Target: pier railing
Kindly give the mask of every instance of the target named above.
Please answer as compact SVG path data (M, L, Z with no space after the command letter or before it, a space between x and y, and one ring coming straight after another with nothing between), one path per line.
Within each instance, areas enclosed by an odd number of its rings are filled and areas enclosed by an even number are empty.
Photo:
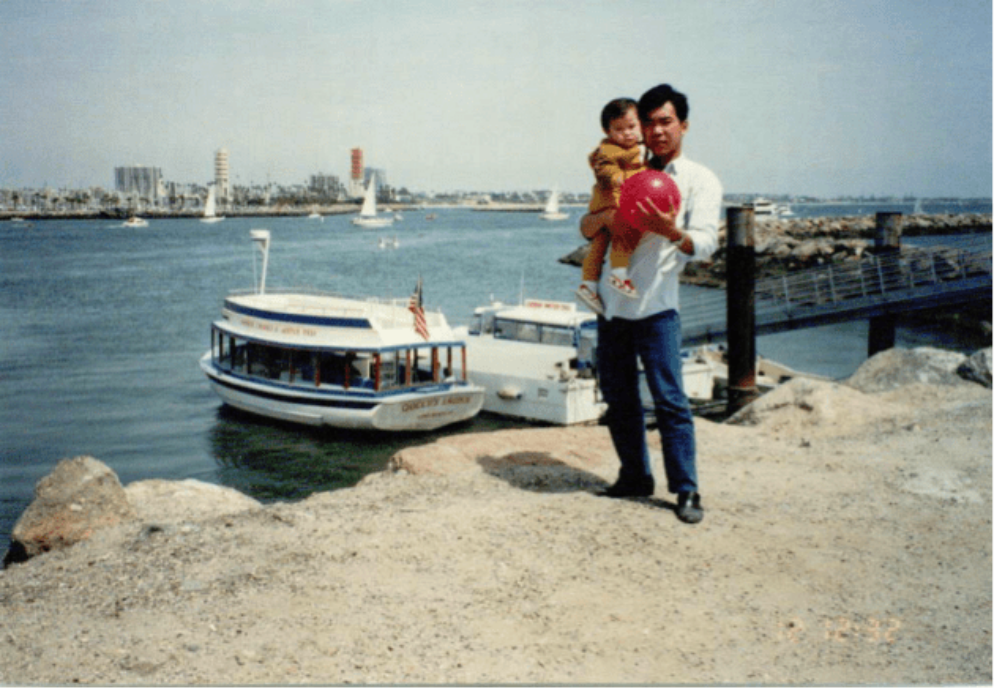
M990 249L957 249L945 247L907 249L903 251L869 255L858 261L829 265L757 280L755 286L756 332L760 334L810 327L839 321L873 317L883 314L953 305L991 296L992 253ZM681 311L685 346L726 339L726 296L723 290L710 290L709 293L683 300Z

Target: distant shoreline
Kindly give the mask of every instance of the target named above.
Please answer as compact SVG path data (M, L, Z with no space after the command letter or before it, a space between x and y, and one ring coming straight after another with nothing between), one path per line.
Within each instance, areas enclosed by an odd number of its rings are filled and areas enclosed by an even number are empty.
M26 211L0 210L0 222L22 220L26 221L59 220L125 220L135 215L147 219L198 219L204 215L201 209L176 210L150 209L136 212L125 208L118 207L98 210L60 210L56 211L38 210ZM314 213L324 216L345 215L359 213L359 204L347 204L296 206L260 206L221 210L219 214L228 218L247 217L307 217ZM532 203L496 203L484 204L444 203L422 204L393 203L384 205L380 210L385 213L430 211L434 209L458 209L479 212L508 212L539 213L544 209L544 205ZM906 214L908 219L918 216L922 218L946 218L964 216L980 216L985 219L979 226L990 226L990 213L940 213ZM802 205L845 205L860 206L861 202L810 202ZM782 218L782 222L795 222L813 218ZM587 208L582 204L564 204L570 208ZM873 213L859 213L850 217L871 217ZM844 220L843 216L832 220Z
M26 212L0 211L0 221L10 221L18 218L26 221L41 220L125 220L130 217L137 216L147 219L197 219L203 217L203 210L189 210L177 211L157 209L150 209L135 213L126 209L113 208L96 211L92 210L68 211L32 211ZM224 217L306 217L314 211L310 208L260 208L224 210L219 213ZM350 205L320 208L316 211L322 215L333 215L357 213L360 206ZM397 211L403 207L397 206Z

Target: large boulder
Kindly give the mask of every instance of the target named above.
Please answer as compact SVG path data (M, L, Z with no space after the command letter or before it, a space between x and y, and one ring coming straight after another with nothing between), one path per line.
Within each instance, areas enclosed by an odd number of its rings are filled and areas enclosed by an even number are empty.
M117 476L107 465L92 457L81 456L60 461L53 471L38 482L35 489L35 498L16 523L11 536L11 545L4 559L4 565L22 561L44 552L67 547L90 538L97 530L137 520L137 514L130 502Z
M868 427L878 428L889 419L896 418L901 411L893 405L836 382L798 377L776 387L739 411L727 420L725 424L760 427L770 434L780 437L800 437L804 439L854 434Z
M928 347L920 347L912 349L895 348L886 350L875 355L862 364L850 378L845 381L847 385L866 393L890 391L902 386L917 383L936 385L955 385L965 383L956 370L965 362L966 356L960 353Z
M142 523L160 526L185 522L196 522L220 516L232 514L261 507L258 501L234 489L191 479L172 481L153 479L130 483L124 490Z

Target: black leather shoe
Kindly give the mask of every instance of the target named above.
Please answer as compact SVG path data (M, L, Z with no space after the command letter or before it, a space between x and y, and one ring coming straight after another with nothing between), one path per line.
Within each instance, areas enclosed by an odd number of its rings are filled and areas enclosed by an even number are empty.
M641 497L648 497L653 495L655 490L654 479L650 476L637 481L627 480L620 480L606 489L599 492L599 495L614 498Z
M682 492L678 494L678 500L676 512L678 518L685 523L695 524L701 522L704 517L704 512L701 506L701 501L700 494L695 492Z

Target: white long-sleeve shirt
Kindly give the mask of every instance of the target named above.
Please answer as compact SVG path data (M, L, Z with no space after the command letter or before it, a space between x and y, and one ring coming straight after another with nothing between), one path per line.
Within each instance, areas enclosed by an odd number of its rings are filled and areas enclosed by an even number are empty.
M663 170L675 180L681 195L681 203L675 225L689 234L693 241L694 249L692 256L685 254L672 242L660 235L648 232L644 234L630 260L628 276L640 295L636 300L622 295L607 285L610 269L603 270L599 294L605 306L605 317L637 320L669 310L679 310L679 274L690 260L707 260L718 247L718 229L723 191L721 183L715 174L702 165L680 156L669 163Z

